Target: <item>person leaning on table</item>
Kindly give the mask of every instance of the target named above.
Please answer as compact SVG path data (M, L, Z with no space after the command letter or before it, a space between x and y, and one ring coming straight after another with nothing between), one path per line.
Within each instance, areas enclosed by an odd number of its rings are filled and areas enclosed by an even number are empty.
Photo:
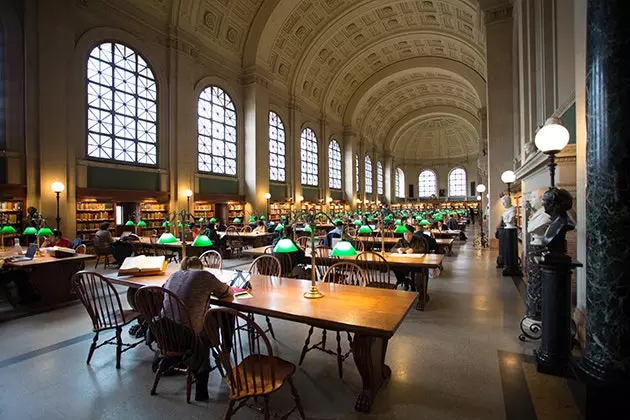
M425 246L425 242L421 240L421 238L414 236L414 227L408 224L406 227L408 231L403 234L403 238L399 239L392 249L392 253L402 253L406 254L425 253L428 251ZM397 285L404 285L405 290L414 289L415 285L410 278L410 271L405 269L392 269L397 279Z

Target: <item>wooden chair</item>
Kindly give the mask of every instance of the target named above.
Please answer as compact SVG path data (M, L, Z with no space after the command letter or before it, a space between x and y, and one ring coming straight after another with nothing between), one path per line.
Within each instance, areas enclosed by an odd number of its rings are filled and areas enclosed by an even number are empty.
M357 264L349 262L340 262L333 265L329 268L324 276L323 281L333 283L365 287L366 283L366 278L364 272ZM311 326L300 356L299 365L303 365L302 364L307 352L316 349L337 357L339 377L343 379L343 362L349 357L352 352L352 338L349 332L346 332L350 349L344 354L342 353L341 342L341 332L337 330L336 332L337 348L336 352L326 348L326 338L327 330L322 328L322 338L320 342L310 346L310 340L315 326Z
M381 234L386 238L391 238L395 237L394 233L394 229L391 227L386 227L383 229Z
M264 248L264 253L267 254L273 254L273 248L275 247L271 246L268 246Z
M240 236L236 226L231 225L227 227L226 232L227 243L232 252L232 256L241 256L242 252L245 247L244 243Z
M248 270L251 274L255 274L267 276L280 277L282 276L282 267L279 259L272 255L263 255L258 257L253 261ZM274 340L276 340L272 325L268 316L264 316L268 327L265 333L269 332ZM252 313L248 315L253 319L254 315Z
M323 281L325 275L329 267L331 266L329 254L331 250L323 245L319 246L316 246L316 256L315 261L316 259L316 265L317 277L319 281ZM335 260L339 260L338 258L334 258Z
M204 267L208 268L221 269L222 267L222 257L220 253L214 250L206 251L199 257Z
M110 260L110 256L112 256L112 254L109 248L105 249L97 248L95 248L95 252L96 258L94 269L96 269L97 268L100 261L103 260L103 268L107 270L108 266L112 264Z
M244 406L250 398L262 397L264 405L263 413L266 420L270 419L269 397L283 386L285 382L289 384L295 405L285 414L281 418L285 419L297 409L303 420L305 416L298 393L293 383L292 378L296 370L295 365L278 357L273 355L273 350L269 340L262 329L250 318L230 308L218 308L209 310L205 317L203 336L208 341L218 355L218 359L226 373L226 381L229 387L229 404L224 416L225 420L231 419L234 414Z
M361 266L364 271L366 278L366 286L370 287L390 289L395 289L397 284L395 276L391 276L390 268L389 265L384 257L376 252L367 251L358 254L356 258L357 263Z
M136 306L146 321L158 346L160 362L153 383L150 394L155 396L157 386L162 375L165 371L166 359L178 357L183 357L186 352L195 348L199 341L198 336L194 331L189 312L182 300L172 292L162 287L150 286L144 286L137 291L135 297ZM186 402L190 403L190 396L194 377L193 372L186 368Z
M75 248L77 254L86 254L87 252L87 247L85 244L81 244L77 246L76 249Z
M116 368L120 369L120 362L122 353L142 343L143 339L131 344L122 343L122 328L138 318L141 314L134 310L124 310L118 294L110 281L98 273L89 271L80 271L75 274L72 280L74 292L85 307L92 322L92 329L95 334L88 355L86 364L89 364L95 350L107 344L116 344ZM115 336L97 345L99 333L109 330L115 330Z
M302 236L298 238L297 237L296 243L302 250L306 250L306 248L310 247L311 243L311 237L309 236Z
M356 240L355 239L354 244L355 249L357 252L361 252L365 251L365 246L363 242L364 241Z

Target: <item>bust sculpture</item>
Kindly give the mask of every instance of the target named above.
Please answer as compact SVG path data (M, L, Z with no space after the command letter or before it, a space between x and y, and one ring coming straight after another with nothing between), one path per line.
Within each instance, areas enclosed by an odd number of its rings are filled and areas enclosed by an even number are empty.
M504 226L504 229L516 229L516 209L513 207L511 197L506 195L501 198L501 203L505 209L503 213L502 218Z
M575 223L571 216L567 213L572 207L572 196L568 191L554 187L549 189L543 196L543 205L546 213L551 216L551 222L546 231L544 236L543 243L547 248L550 254L560 255L565 254L567 250L566 241L566 232L570 231L575 229Z
M545 208L542 204L542 196L536 191L534 196L528 203L530 204L532 213L529 217L529 221L527 227L527 231L530 236L531 245L543 245L542 241L545 233L551 221L551 217L546 213Z

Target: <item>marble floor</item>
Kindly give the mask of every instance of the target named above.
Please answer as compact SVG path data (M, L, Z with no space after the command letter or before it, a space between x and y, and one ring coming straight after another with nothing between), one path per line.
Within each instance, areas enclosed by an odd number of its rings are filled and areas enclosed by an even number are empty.
M389 345L387 362L392 369L392 377L378 395L371 415L354 413L353 406L360 387L360 378L351 359L345 361L343 381L338 378L335 359L320 352L311 352L296 373L295 379L308 419L581 419L574 390L568 381L537 374L531 355L537 344L520 342L518 325L524 310L523 298L517 287L521 281L502 277L493 265L497 254L491 250L477 251L472 247L473 232L469 232L469 241L456 244L453 256L446 257L442 276L431 280L429 287L431 299L424 312L411 310ZM123 354L122 368L116 371L114 347L104 347L97 350L89 366L84 363L92 337L88 316L81 304L73 304L59 309L0 323L0 419L113 419L194 418L221 419L227 403L227 388L217 371L210 375L210 402L185 404L184 377L176 376L162 378L156 396L150 396L152 352L143 345ZM275 352L287 360L297 362L307 331L307 326L273 319L277 340L273 343ZM289 389L283 389L271 399L272 412L279 414L292 405ZM249 408L243 408L234 419L257 419L263 416ZM226 260L226 268L246 266L247 260ZM300 418L295 412L290 418Z

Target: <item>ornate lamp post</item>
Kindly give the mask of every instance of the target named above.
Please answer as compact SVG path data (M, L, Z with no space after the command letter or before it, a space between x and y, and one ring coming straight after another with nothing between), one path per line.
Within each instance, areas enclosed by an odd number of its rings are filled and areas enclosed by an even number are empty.
M270 213L270 202L271 194L268 192L264 194L264 198L266 199L266 215L268 221L270 217L269 211Z
M488 248L489 246L487 237L484 231L483 209L482 194L486 191L486 187L483 183L476 186L476 190L478 193L477 199L480 203L479 211L480 227L480 232L474 242L475 248L480 249Z
M184 196L186 196L187 200L187 210L189 214L191 211L190 206L190 202L191 198L193 195L193 191L189 189L188 189L184 191Z
M59 210L60 206L60 193L64 191L65 187L63 183L59 182L53 182L51 186L52 191L56 194L56 227L59 232L60 228L60 214Z

